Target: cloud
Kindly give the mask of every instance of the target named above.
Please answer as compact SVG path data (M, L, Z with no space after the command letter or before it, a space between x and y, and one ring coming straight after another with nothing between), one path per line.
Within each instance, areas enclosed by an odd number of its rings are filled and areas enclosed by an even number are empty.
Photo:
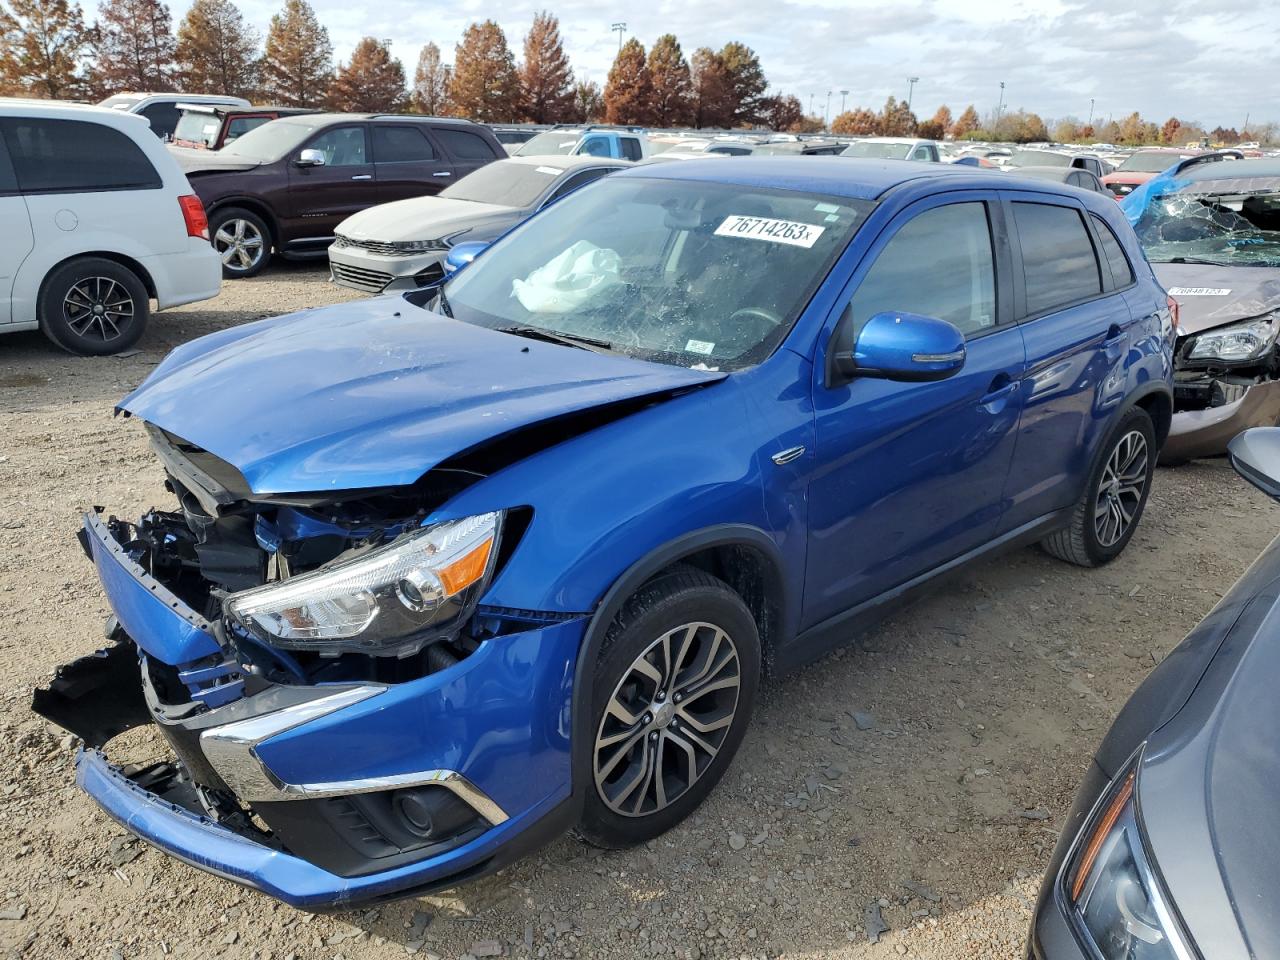
M489 16L500 22L518 59L522 39L535 12L549 6L559 17L568 52L578 71L603 84L619 40L610 23L625 19L628 33L648 45L661 33L675 33L688 55L699 46L721 47L727 40L740 40L758 52L773 89L797 95L821 113L832 90L832 111L839 109L840 89L850 90L846 104L878 108L888 96L907 97L909 76L920 77L913 96L917 114L929 114L942 102L956 111L973 102L982 113L995 107L1004 80L1006 107L1032 110L1047 118L1086 115L1093 98L1095 117L1123 116L1135 110L1158 123L1168 116L1239 127L1247 112L1255 119L1280 121L1280 86L1274 79L1280 21L1264 0L1018 0L976 4L969 0L908 0L897 4L874 0L668 0L603 8L593 0L511 0L500 5L482 0L424 4L415 0L386 0L356 7L344 0L310 0L333 38L338 59L346 58L362 35L392 40L392 48L410 70L423 43L434 40L448 59L468 22ZM242 0L241 10L263 33L280 4L269 0ZM173 7L175 19L185 13L186 0Z

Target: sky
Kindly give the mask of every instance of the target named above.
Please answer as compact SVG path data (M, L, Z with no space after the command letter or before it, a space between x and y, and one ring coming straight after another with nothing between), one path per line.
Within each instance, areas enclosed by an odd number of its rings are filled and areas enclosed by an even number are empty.
M467 23L491 17L500 23L517 58L534 12L545 7L559 17L566 49L576 70L603 85L619 41L610 25L619 21L647 47L663 32L675 33L688 57L699 46L718 48L731 39L744 42L758 53L773 92L795 94L820 117L829 105L833 118L842 103L879 109L889 95L907 98L910 77L916 77L912 108L923 119L945 102L956 115L970 102L984 115L998 105L1003 80L1005 109L1025 108L1047 119L1088 118L1092 106L1095 123L1136 111L1159 124L1170 116L1211 126L1241 127L1246 120L1280 121L1280 19L1265 0L810 0L651 0L640 5L589 0L471 0L380 0L373 4L336 0L310 0L334 42L336 57L344 60L362 35L388 39L410 76L421 45L433 40L448 60ZM281 0L237 0L247 19L264 33ZM175 24L190 3L172 0Z

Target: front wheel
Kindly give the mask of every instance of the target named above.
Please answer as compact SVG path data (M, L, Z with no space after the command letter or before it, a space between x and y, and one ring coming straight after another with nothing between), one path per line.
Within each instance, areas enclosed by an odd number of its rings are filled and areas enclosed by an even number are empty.
M1122 552L1135 532L1149 496L1157 454L1154 429L1150 416L1139 406L1128 411L1108 436L1102 457L1095 467L1066 527L1042 541L1041 546L1051 555L1080 566L1093 567L1107 563Z
M222 263L223 276L229 279L252 277L259 273L269 262L271 248L270 231L266 224L257 214L243 208L231 208L216 212L210 222L211 242Z
M740 597L725 583L696 569L681 567L646 584L628 600L607 634L594 675L592 697L592 780L578 832L587 841L606 848L624 848L652 839L679 823L701 804L725 772L746 731L760 677L760 640L754 619Z

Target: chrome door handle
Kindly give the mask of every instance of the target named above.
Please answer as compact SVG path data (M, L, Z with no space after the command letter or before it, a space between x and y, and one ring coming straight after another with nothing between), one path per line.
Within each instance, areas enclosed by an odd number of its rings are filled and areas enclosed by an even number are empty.
M354 181L372 180L372 174L364 174L362 175L353 175L350 179Z
M431 175L434 177L450 177L452 174L448 171L444 171L442 172L436 172Z

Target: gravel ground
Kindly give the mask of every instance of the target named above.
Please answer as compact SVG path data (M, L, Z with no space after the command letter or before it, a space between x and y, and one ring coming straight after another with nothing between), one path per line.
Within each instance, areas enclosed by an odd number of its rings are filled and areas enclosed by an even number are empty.
M500 874L446 894L330 917L301 913L182 865L128 838L73 786L71 741L28 712L30 689L49 680L53 666L95 649L106 607L91 570L73 540L78 510L97 503L125 516L165 500L159 470L137 425L112 418L112 405L176 344L203 333L270 314L349 298L317 268L281 265L250 281L228 283L219 299L159 315L134 357L90 360L61 355L34 333L0 339L0 604L5 672L0 684L0 747L10 773L0 791L0 952L32 958L243 957L261 960L462 956L560 957L1015 958L1020 952L1039 878L1090 752L1129 693L1264 547L1280 524L1280 510L1214 460L1159 472L1148 512L1126 555L1104 570L1080 571L1028 549L979 566L838 654L766 688L740 755L716 792L692 820L646 848L605 854L566 838ZM871 944L865 926L873 903L889 929ZM136 731L125 746L142 757L155 741Z

